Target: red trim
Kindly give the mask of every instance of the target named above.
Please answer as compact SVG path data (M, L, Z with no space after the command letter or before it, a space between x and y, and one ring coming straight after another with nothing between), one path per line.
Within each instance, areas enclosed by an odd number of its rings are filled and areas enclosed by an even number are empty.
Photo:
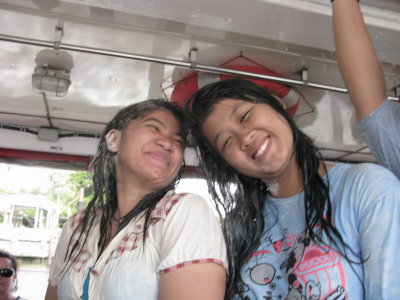
M0 158L12 159L16 160L29 161L50 162L61 163L61 165L66 165L62 163L78 163L81 167L78 169L84 169L86 165L88 170L92 157L90 156L84 156L64 154L34 151L20 150L16 149L0 148ZM184 171L185 175L192 174L197 174L196 178L202 174L201 170L194 166L185 166Z
M223 262L217 259L211 258L204 258L206 259L201 259L183 262L184 263L180 263L172 267L161 270L160 273L161 274L169 273L170 272L184 267L189 265L201 263L216 263L220 265L226 269L226 267Z
M80 162L89 165L91 158L90 156L85 156L73 155L54 153L43 152L33 151L20 150L14 149L0 148L0 157L6 158L21 159L37 161L41 161L64 162Z

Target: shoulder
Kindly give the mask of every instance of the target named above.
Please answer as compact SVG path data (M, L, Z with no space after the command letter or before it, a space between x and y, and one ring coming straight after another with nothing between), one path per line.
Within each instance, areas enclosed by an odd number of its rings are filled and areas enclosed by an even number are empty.
M364 199L363 202L366 203L370 202L375 203L384 199L392 199L398 202L400 195L400 181L391 171L384 167L373 163L363 163L359 164L339 164L332 168L328 173L331 190L331 194L336 200L340 201L344 199L353 199L354 203L358 203L357 199Z
M381 176L389 180L398 181L391 171L384 167L380 165L372 163L359 163L357 164L337 164L328 172L328 176L331 181L355 180L376 181L381 181Z
M183 193L181 194L177 194L180 198L179 204L177 206L177 210L182 210L187 212L191 212L197 214L210 214L214 215L210 204L209 201L202 197L196 194L188 193Z
M87 209L85 208L77 212L68 218L67 223L66 221L65 227L68 227L68 229L72 229L73 230L77 228L82 222L84 218L87 211ZM88 218L97 218L97 220L95 220L95 223L99 221L99 217L101 212L101 208L99 207L98 207L94 209L91 214L93 214Z
M397 123L398 116L400 112L400 102L387 99L374 111L370 114L366 116L358 122L358 126L363 132L372 125L377 126L385 126L386 128L388 121L390 125L393 121Z
M63 231L72 231L76 229L82 221L84 214L82 211L79 211L68 217L68 218L64 224L63 227Z
M380 198L381 197L392 193L400 195L400 181L390 170L380 165L372 163L362 163L358 164L338 164L328 172L329 183L331 188L331 192L338 193L342 193L343 196L350 195L357 198L365 196L369 198L374 197Z
M82 210L77 212L68 218L68 219L65 225L68 229L72 229L72 230L78 227L81 223L86 212L86 209L84 209Z
M168 216L172 214L191 213L198 213L211 212L212 210L206 199L198 195L190 193L175 193L175 191L170 191L161 199L153 210L151 216L153 218L159 218L164 219Z
M211 262L216 262L221 264L227 269L226 247L220 224L216 214L212 211L211 206L206 199L198 195L187 193L172 194L170 201L175 202L174 206L168 211L163 221L158 223L162 226L159 226L160 231L158 235L163 238L160 241L160 251L161 259L159 269L162 273L188 263Z
M204 205L208 205L207 200L205 199L201 196L196 194L188 193L178 193L174 195L179 198L179 202L180 202L182 206L187 207L192 206L196 207L200 207Z

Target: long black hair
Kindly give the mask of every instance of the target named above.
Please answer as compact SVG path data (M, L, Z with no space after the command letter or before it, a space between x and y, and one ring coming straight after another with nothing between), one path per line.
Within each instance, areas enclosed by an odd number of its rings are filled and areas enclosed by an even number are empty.
M293 119L285 110L277 98L261 87L247 80L239 78L235 78L215 82L204 87L191 96L184 108L189 116L189 124L194 144L198 147L199 159L207 180L211 197L216 203L219 213L224 214L223 229L227 244L229 263L229 274L226 297L232 292L242 295L244 288L240 273L242 267L259 245L265 227L263 215L264 201L268 192L268 188L263 181L240 174L228 164L224 160L207 140L202 132L202 125L213 110L215 104L222 100L227 98L266 104L270 106L287 120L292 132L294 148L293 153L302 177L302 182L304 189L305 215L306 228L312 240L318 243L322 243L321 237L313 231L317 224L332 242L336 244L334 236L342 245L346 246L341 235L332 223L332 207L329 195L329 180L325 183L318 171L321 164L326 169L320 152L311 139L298 128ZM237 189L233 194L232 185Z
M119 111L107 125L101 137L96 154L92 162L94 190L94 194L92 199L88 204L83 216L82 220L74 230L70 240L70 246L65 257L68 261L72 261L78 257L84 246L90 231L98 217L100 217L100 238L98 242L98 247L101 253L105 248L111 236L111 222L118 205L117 198L117 192L115 166L115 157L116 153L108 150L106 142L106 135L113 129L122 130L127 127L132 120L139 119L156 110L163 109L171 112L181 125L181 130L180 134L186 144L186 132L185 115L180 107L174 103L161 99L152 99L127 106ZM143 242L149 225L149 220L151 212L159 201L163 198L168 191L174 188L181 176L183 171L184 165L182 167L174 181L168 185L144 196L134 208L127 214L121 218L119 223L118 232L124 228L131 220L141 214L145 215L145 220L143 232Z

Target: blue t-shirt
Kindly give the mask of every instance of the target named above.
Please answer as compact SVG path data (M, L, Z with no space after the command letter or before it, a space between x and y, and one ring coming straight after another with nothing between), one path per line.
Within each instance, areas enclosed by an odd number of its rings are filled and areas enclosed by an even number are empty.
M287 198L282 199L267 197L264 208L265 222L265 230L260 245L242 269L241 274L246 286L245 299L251 300L280 299L380 299L400 299L400 256L397 249L400 243L400 181L388 170L378 165L367 163L358 165L341 164L335 165L328 173L330 181L330 195L332 203L332 217L336 227L352 251L346 250L350 260L363 263L350 263L340 253L334 243L326 245L318 245L310 239L308 234L305 230L304 197L303 193ZM314 232L320 234L317 227ZM323 233L322 238L326 241L326 237Z
M358 127L361 131L370 149L380 164L390 169L400 178L400 102L396 101L386 100L379 108L359 122Z

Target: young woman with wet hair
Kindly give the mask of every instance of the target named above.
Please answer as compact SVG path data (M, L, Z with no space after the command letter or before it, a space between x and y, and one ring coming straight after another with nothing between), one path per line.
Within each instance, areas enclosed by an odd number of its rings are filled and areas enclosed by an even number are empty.
M208 85L196 93L188 104L191 114L194 141L199 148L200 157L212 196L225 211L224 230L230 256L230 282L228 291L233 293L233 299L294 299L315 297L319 299L394 299L400 296L397 284L400 273L400 260L396 255L400 229L400 180L386 168L373 164L333 164L324 162L316 146L295 124L278 100L261 87L243 79L230 79Z
M51 267L49 284L45 299L183 299L223 299L226 279L226 250L221 230L215 215L206 200L192 194L178 194L173 191L183 169L183 154L186 136L184 115L179 107L161 99L134 104L121 110L106 127L99 144L97 153L93 161L94 196L85 210L71 217L64 227Z
M398 243L400 236L400 183L397 177L386 168L373 164L335 164L324 162L319 151L310 138L299 129L277 99L262 88L244 79L230 79L205 86L191 97L186 106L189 113L193 139L199 150L200 160L205 172L211 194L225 217L223 225L229 256L230 268L226 299L400 299L398 284L400 276L400 260L397 254ZM367 96L359 90L370 81L367 98L375 98L380 101L385 99L380 69L356 0L335 0L333 4L334 14L335 39L338 47L338 59L353 101L361 101L362 96ZM369 138L381 130L375 130L374 118L379 112L368 117ZM394 139L388 138L381 150L384 157L390 155ZM378 107L376 104L357 112L358 117L364 117Z

